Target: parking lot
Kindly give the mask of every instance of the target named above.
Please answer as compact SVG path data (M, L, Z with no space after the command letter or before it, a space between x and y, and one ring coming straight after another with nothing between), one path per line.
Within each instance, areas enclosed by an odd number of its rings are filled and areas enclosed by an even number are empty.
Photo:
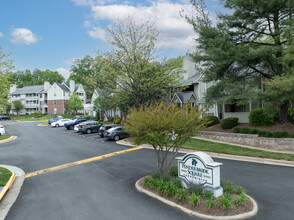
M97 133L91 134L80 134L74 131L63 128L40 127L35 123L24 123L12 121L7 121L5 127L10 134L19 137L10 142L0 144L0 160L2 164L13 165L21 168L28 174L47 169L46 173L39 173L26 179L16 202L8 214L6 220L41 219L140 219L199 219L183 213L179 210L171 207L138 192L134 186L135 182L142 177L151 174L156 168L156 157L153 150L143 149L136 149L132 151L132 147L120 145L115 142L99 137ZM221 167L221 177L232 181L236 184L243 186L247 191L257 202L259 206L259 213L251 219L293 219L291 207L294 207L293 193L293 168L228 160L215 158L215 161L223 163ZM73 166L63 166L69 163ZM114 152L123 152L118 155ZM79 161L86 162L80 165Z

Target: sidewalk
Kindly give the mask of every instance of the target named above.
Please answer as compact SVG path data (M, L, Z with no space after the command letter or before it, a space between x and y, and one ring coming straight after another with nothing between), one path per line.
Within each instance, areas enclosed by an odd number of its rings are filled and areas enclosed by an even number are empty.
M225 154L210 152L204 152L206 153L210 156L216 158L224 159L241 161L248 162L258 163L265 164L283 166L294 167L294 161L277 160L271 159L254 157L242 156L235 155ZM136 146L131 143L124 140L121 140L117 142L118 144L130 146ZM195 150L191 149L183 149L183 148L179 150L179 153L183 153L186 154L191 152L195 152ZM153 147L149 145L145 144L139 146L148 149L152 149L153 151ZM262 149L258 148L260 150L269 151L271 150ZM227 144L233 145L234 144L226 143ZM242 144L242 147L246 147L248 146L243 146ZM207 140L210 141L212 140ZM248 147L251 148L253 147Z

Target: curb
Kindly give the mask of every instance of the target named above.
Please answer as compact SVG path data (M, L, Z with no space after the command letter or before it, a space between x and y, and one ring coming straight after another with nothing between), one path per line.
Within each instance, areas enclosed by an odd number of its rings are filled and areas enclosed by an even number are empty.
M6 191L6 193L2 200L0 202L0 220L4 220L10 209L16 200L20 192L22 186L25 179L24 174L25 176L25 172L21 169L17 167L13 166L6 165L0 164L0 166L8 169L13 171L15 173L15 177L13 183L11 183L9 191ZM1 192L2 193L3 189Z
M45 126L43 127L48 126L48 124L44 125L45 124L38 124L36 125L41 127L43 126Z
M8 142L12 140L14 140L18 137L16 136L12 136L8 138L3 140L0 140L0 143L4 143Z
M258 210L258 207L256 201L251 197L246 194L248 198L252 201L253 205L253 210L249 212L241 214L230 216L212 216L203 214L196 212L177 204L166 199L161 197L154 193L144 189L138 184L140 180L144 178L143 176L142 178L137 181L135 185L137 190L154 198L161 201L162 202L173 207L179 208L179 209L187 214L194 216L195 216L206 219L221 220L231 220L246 219L253 216L257 214Z
M1 190L0 195L0 202L4 196L9 189L11 189L11 188L16 176L14 172L15 171L13 171L10 169L6 167L2 167L9 170L12 174L10 178L6 184L5 185L3 189Z
M216 158L232 160L248 162L264 164L271 165L285 166L290 167L294 167L294 161L277 160L265 158L261 158L244 156L234 155L217 153L213 152L209 152L205 151L207 153L212 157ZM117 145L118 144L130 146L138 146L136 145L135 145L125 141L126 140L124 140L117 141ZM182 148L177 152L182 153L196 152L192 149L186 149ZM146 144L140 145L140 146L147 149L152 149L154 148Z

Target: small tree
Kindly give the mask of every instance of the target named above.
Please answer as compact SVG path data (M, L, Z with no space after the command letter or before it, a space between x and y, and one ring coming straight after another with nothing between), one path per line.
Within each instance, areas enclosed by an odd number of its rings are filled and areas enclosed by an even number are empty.
M9 115L12 108L12 104L8 102L5 106L5 110L7 115Z
M110 92L104 92L101 96L97 97L94 104L94 110L97 112L102 112L106 115L107 119L109 117L108 112L110 110L114 107L113 100Z
M17 100L18 101L14 101L13 103L15 110L17 113L18 116L19 114L19 113L23 108L24 110L24 106L21 101Z
M77 114L77 111L83 109L83 103L79 96L78 97L77 93L74 92L71 96L68 102L69 109L74 111L74 114Z
M169 172L171 165L177 154L179 149L190 137L195 135L203 126L204 122L198 118L203 114L203 110L199 110L196 108L192 108L188 105L182 108L179 108L175 105L168 105L162 102L161 103L148 106L143 106L137 109L135 108L131 109L126 121L125 127L126 129L134 140L136 144L146 143L152 145L157 155L157 168L160 173L165 174Z

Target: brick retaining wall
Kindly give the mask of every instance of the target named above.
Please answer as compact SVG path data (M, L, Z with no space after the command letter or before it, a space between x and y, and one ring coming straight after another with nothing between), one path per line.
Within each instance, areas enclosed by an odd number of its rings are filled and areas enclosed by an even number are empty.
M216 132L202 131L196 136L198 137L213 140L236 144L244 145L266 149L281 151L293 151L294 153L294 138L272 138L260 137L259 138L257 134L246 134L232 133Z

